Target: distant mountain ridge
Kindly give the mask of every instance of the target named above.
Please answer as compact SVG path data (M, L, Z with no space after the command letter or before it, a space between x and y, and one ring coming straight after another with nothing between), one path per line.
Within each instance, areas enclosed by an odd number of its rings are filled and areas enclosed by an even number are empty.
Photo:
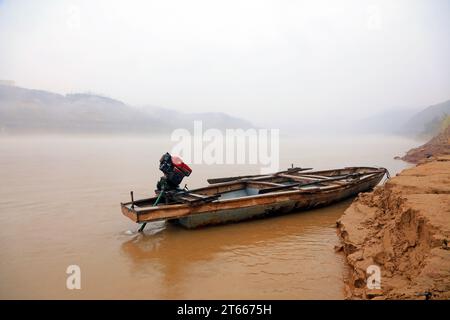
M29 132L70 133L166 133L178 128L193 129L193 120L201 120L204 128L231 129L238 128L247 129L256 127L248 121L218 112L194 113L185 113L165 108L153 106L134 107L116 99L89 93L76 93L64 95L42 90L27 89L4 83L0 83L0 133L25 133ZM423 108L402 108L396 107L373 116L364 118L357 121L353 119L342 119L338 121L332 118L322 119L319 124L309 123L307 118L299 126L296 122L295 128L289 129L288 125L280 125L284 132L322 132L320 128L325 122L328 130L341 133L355 133L396 134L410 136L431 137L435 134L443 115L450 115L450 100ZM270 120L268 125L275 123L276 119Z
M397 134L401 134L403 130L403 126L410 117L421 110L421 108L392 108L392 110L387 110L378 114L361 119L356 125L355 123L355 128L358 132L365 133L380 133Z
M98 95L86 93L79 93L63 95L47 91L30 89L0 84L0 131L6 133L43 132L66 133L137 133L141 132L164 133L180 127L191 129L193 120L199 120L203 121L204 128L241 128L245 129L254 127L250 122L222 113L201 113L191 114L163 108L141 108L133 107L115 99Z

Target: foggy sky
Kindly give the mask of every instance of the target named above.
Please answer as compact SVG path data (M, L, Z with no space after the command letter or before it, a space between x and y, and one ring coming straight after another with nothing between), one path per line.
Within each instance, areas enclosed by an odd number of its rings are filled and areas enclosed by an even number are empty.
M357 117L375 113L394 107L424 106L450 99L450 0L328 1L261 0L247 1L178 0L152 1L7 1L0 1L0 79L14 80L20 86L64 93L89 91L109 96L133 105L153 105L191 112L220 111L264 123L286 118L290 121L300 118L328 116L335 119L340 113L347 117Z

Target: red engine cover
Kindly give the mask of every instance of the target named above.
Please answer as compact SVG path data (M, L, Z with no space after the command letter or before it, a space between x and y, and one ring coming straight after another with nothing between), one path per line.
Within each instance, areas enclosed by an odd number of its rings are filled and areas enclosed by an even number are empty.
M182 172L185 176L189 176L191 174L192 170L187 164L185 164L181 158L177 156L171 156L171 159L174 166Z

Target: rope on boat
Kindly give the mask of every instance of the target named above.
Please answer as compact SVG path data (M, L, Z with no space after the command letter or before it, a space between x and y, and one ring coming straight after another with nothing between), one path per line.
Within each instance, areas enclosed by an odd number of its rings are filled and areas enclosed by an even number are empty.
M386 176L386 180L392 179L391 178L391 177L390 173L388 169L385 169Z

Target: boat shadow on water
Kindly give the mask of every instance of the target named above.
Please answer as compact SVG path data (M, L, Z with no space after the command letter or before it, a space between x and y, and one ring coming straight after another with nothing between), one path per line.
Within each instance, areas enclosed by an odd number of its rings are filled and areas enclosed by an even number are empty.
M329 206L310 210L300 211L237 223L200 228L195 230L186 230L171 223L157 222L149 224L147 230L143 233L134 234L132 238L122 243L121 250L131 263L132 273L146 273L159 271L164 274L165 281L172 283L178 279L182 279L189 267L210 261L219 258L225 258L229 255L235 257L252 254L277 255L279 250L286 251L290 248L303 250L326 250L334 253L333 248L338 240L335 230L335 222L352 202L351 198Z

